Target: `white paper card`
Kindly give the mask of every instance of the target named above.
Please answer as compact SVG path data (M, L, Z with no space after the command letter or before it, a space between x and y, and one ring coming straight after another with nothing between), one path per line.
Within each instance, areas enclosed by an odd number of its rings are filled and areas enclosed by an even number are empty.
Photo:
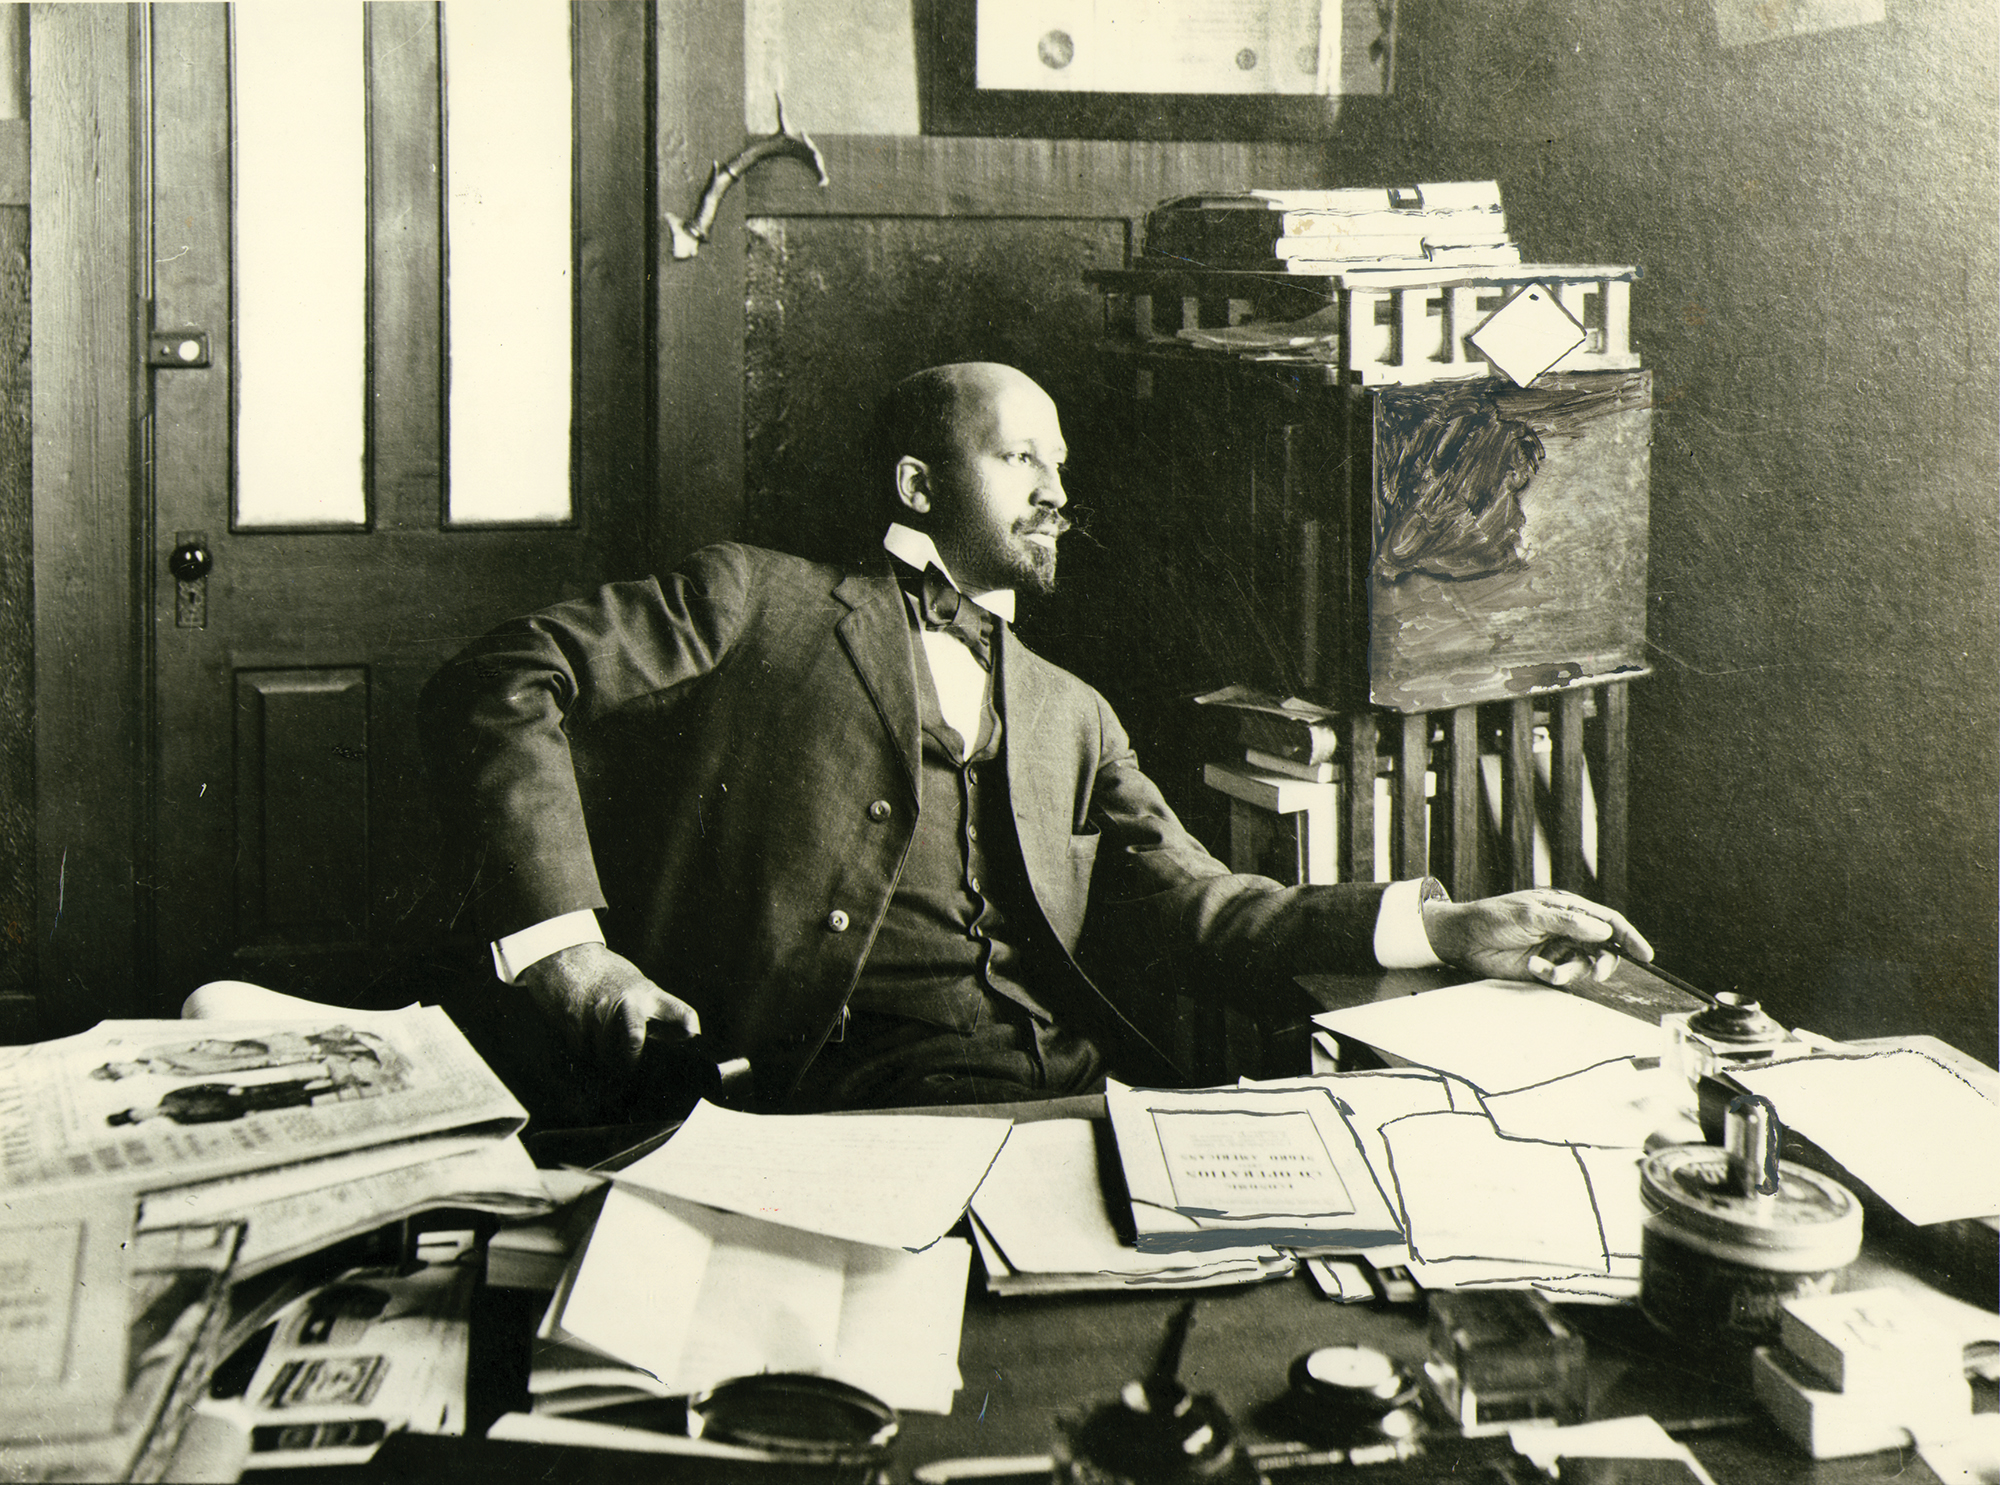
M1528 384L1585 341L1586 332L1558 301L1556 295L1542 284L1533 284L1521 290L1469 337L1474 347L1519 386Z
M703 1101L667 1143L613 1178L621 1183L823 1235L916 1251L933 1244L956 1222L1008 1136L1009 1120L921 1115L756 1115L727 1110Z
M1784 1123L1797 1129L1910 1221L1919 1225L2000 1213L2000 1107L1957 1072L1919 1051L1904 1049L1869 1056L1803 1058L1731 1074L1745 1089L1771 1099Z

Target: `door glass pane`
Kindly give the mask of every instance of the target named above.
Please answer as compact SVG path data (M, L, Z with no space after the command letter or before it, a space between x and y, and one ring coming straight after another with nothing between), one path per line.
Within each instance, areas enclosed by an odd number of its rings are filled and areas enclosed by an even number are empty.
M449 471L447 522L454 525L567 521L571 512L571 61L569 8L542 0L484 0L445 8L449 379Z
M252 5L234 6L236 141L236 222L237 526L362 526L367 517L364 477L366 202L362 12L360 5Z

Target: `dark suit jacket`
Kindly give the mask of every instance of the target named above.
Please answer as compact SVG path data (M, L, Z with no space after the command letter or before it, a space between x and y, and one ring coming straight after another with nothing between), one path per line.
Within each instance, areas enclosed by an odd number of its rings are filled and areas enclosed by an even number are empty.
M860 973L910 847L920 791L917 648L887 555L865 569L823 565L730 543L698 551L667 579L621 584L502 626L446 665L424 693L424 732L449 831L470 853L479 928L495 938L572 909L599 908L609 944L699 1011L706 1035L753 1060L764 1100L780 1103L830 1032ZM1096 691L1035 655L1003 625L996 653L1008 785L1034 904L1075 980L1034 992L1107 1043L1115 1065L1148 1080L1174 1074L1140 1026L1162 986L1370 966L1379 887L1283 888L1267 878L1231 874L1186 832L1139 765L1113 710Z

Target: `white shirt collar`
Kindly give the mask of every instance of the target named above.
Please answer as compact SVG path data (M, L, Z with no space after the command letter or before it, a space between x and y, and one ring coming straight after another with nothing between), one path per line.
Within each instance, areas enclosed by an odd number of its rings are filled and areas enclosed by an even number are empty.
M959 592L967 592L954 578L939 555L929 534L892 522L886 530L882 545L891 555L919 572L934 566ZM1010 587L979 593L965 593L971 600L1006 622L1013 623L1016 609L1016 591Z

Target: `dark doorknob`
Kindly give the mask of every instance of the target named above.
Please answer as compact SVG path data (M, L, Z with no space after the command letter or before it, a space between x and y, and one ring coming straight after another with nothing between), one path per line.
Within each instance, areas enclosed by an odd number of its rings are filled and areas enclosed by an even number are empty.
M213 566L213 556L205 542L185 541L173 549L168 559L168 567L173 576L182 581L195 581L205 576Z

